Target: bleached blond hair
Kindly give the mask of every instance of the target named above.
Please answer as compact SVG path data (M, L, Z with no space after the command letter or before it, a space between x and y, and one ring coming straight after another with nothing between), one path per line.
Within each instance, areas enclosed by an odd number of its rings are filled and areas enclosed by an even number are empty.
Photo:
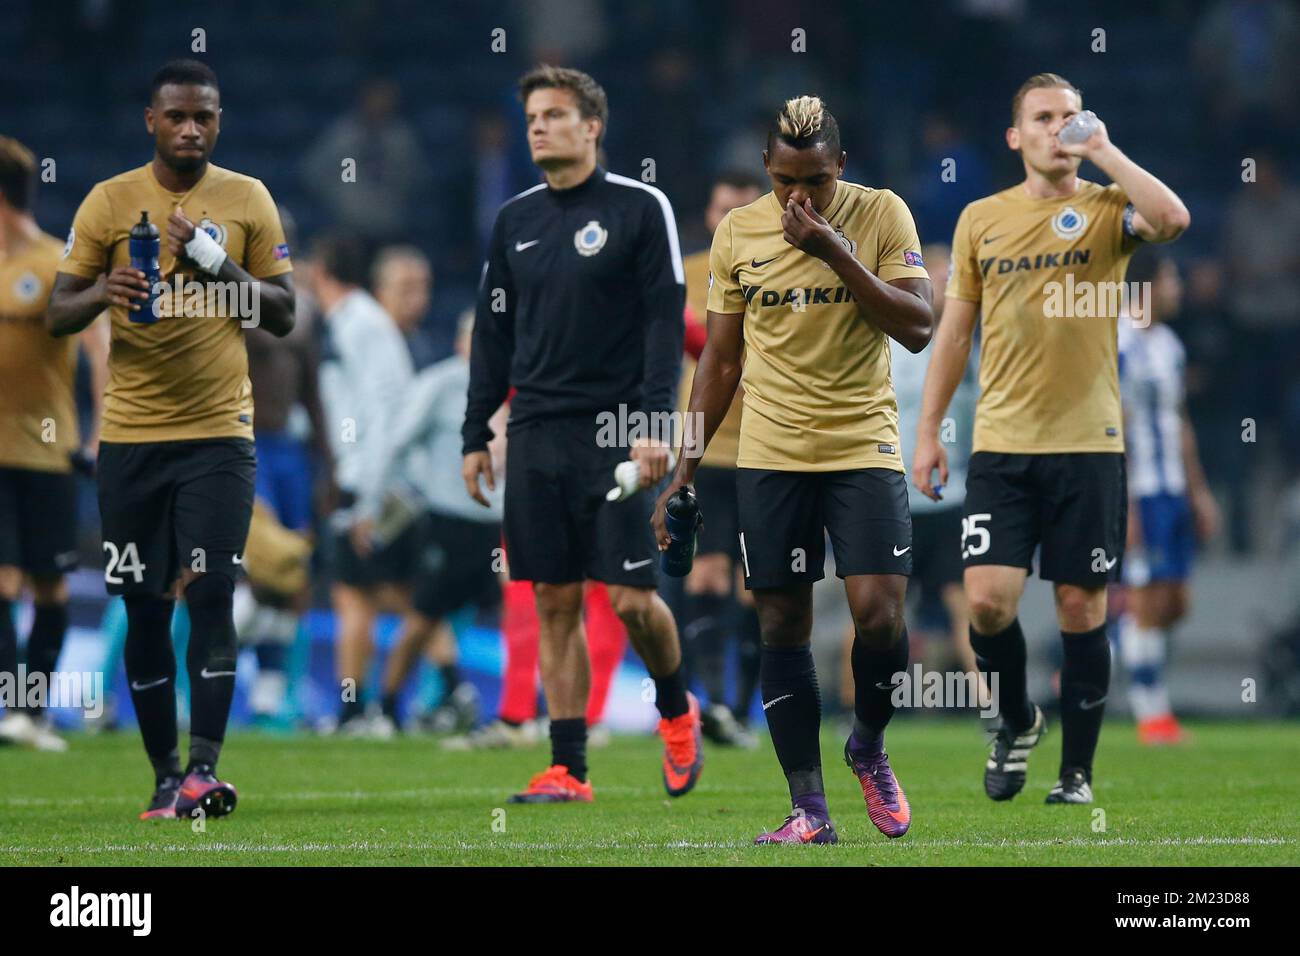
M787 100L779 111L769 134L769 151L776 137L798 149L825 143L837 154L840 149L839 129L837 122L819 96L801 95Z

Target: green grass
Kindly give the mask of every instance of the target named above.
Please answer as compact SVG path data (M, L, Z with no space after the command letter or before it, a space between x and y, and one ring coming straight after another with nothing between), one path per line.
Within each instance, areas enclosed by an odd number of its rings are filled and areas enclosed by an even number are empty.
M238 812L195 833L188 822L135 820L150 791L150 774L135 732L99 737L76 736L67 755L0 750L0 864L177 865L549 865L1275 865L1300 863L1300 727L1276 723L1193 724L1194 743L1175 751L1138 748L1130 725L1110 723L1104 734L1092 807L1044 806L1060 747L1057 732L1032 756L1027 789L1010 804L993 804L982 795L983 736L973 721L899 720L889 735L891 758L911 800L914 821L908 836L888 841L871 827L853 777L837 759L842 740L828 733L823 742L830 804L842 841L834 847L753 847L753 835L780 822L787 808L784 786L768 741L756 754L710 748L705 774L695 793L671 802L661 789L658 740L626 736L591 754L597 801L592 805L510 806L504 800L546 762L545 750L446 754L429 738L407 738L389 743L234 735L228 742L221 770L241 791ZM1105 810L1104 831L1093 829L1096 810ZM498 808L504 809L504 833L493 827Z

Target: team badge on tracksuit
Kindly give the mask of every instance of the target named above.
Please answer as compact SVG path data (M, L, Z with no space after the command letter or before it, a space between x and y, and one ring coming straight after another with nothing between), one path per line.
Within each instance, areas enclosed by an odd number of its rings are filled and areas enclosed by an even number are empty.
M593 256L600 252L606 244L608 233L596 220L591 220L576 232L574 238L575 247L582 256Z

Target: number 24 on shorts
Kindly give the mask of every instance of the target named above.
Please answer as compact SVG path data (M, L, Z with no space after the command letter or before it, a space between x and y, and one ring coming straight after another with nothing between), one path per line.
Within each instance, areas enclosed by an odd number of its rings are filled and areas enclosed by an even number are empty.
M991 517L991 513L980 513L962 517L962 559L984 554L988 551L991 541L989 528L981 526L981 522L987 522ZM968 538L973 540L968 543Z
M104 541L103 548L110 553L104 575L106 582L112 584L120 584L124 583L121 577L114 574L131 574L134 582L138 584L143 581L143 573L146 567L140 560L135 542L128 542L120 552L112 542Z

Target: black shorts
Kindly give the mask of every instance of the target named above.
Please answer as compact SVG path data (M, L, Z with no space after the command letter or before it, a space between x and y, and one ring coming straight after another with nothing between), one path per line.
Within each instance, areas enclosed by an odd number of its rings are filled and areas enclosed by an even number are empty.
M747 589L775 588L814 582L824 577L825 535L829 533L838 577L868 574L912 574L912 531L904 473L888 469L872 468L833 472L800 472L737 468L741 556Z
M77 563L77 492L76 475L0 466L0 566L13 566L37 577L56 577L74 569Z
M358 554L353 546L349 529L334 530L327 540L327 561L334 579L341 583L358 588L371 588L383 584L409 584L414 577L421 536L421 518L412 521L388 543L364 556Z
M504 530L510 579L543 583L570 583L590 578L610 585L655 588L659 555L650 524L654 504L653 489L645 489L620 502L606 502L605 495L614 485L614 468L629 457L627 448L598 446L596 415L536 420L509 428L504 496Z
M733 561L739 561L739 518L737 496L736 468L699 466L694 477L694 485L704 519L704 523L697 537L696 556L719 553L727 554Z
M256 466L253 442L238 438L132 443L100 443L97 474L107 589L110 594L166 595L184 567L238 579L253 508Z
M961 583L963 570L961 552L962 507L954 505L940 510L924 511L912 515L914 552L911 585L920 587L926 596L937 596L948 585Z
M500 604L502 595L498 569L504 569L501 560L501 526L494 522L483 522L430 512L421 521L412 588L412 603L416 610L427 618L440 619L463 607L492 608Z
M1000 565L1030 569L1035 548L1040 547L1038 575L1045 580L1095 588L1119 580L1126 534L1127 498L1124 454L1115 453L1018 454L977 452L970 458L962 533L962 555L965 566Z

